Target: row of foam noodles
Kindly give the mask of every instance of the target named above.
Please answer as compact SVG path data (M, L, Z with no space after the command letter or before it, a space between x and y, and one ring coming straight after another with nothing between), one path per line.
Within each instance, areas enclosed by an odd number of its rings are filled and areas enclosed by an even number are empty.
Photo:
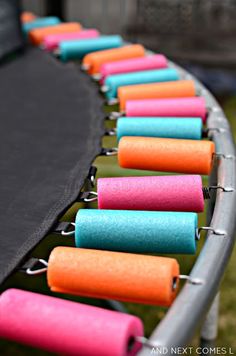
M179 265L175 259L153 256L137 255L133 253L174 253L193 254L196 250L197 214L189 211L202 211L204 206L201 177L197 176L180 177L136 177L98 180L98 203L100 210L80 209L76 216L75 231L75 242L78 249L67 247L57 247L50 254L47 273L48 285L53 292L66 293L83 296L118 300L165 306L170 306L177 294L179 275ZM83 66L92 75L99 74L106 89L105 95L108 101L118 97L120 108L127 115L117 121L118 157L120 167L161 171L204 174L209 174L213 165L214 143L200 140L207 115L206 105L203 98L192 98L196 93L194 83L190 81L181 81L176 69L168 68L165 57L158 57L159 63L155 62L156 56L145 57L144 46L136 45L124 46L121 36L100 36L95 32L89 37L82 37L81 25L72 23L59 25L55 23L51 29L37 27L29 29L31 41L36 44L44 43L45 48L51 49L59 48L60 58L64 61L84 58ZM32 317L40 306L40 320L42 324L44 309L48 319L50 311L52 316L43 336L43 343L46 350L57 351L57 347L63 347L66 354L77 354L74 348L79 344L77 353L106 355L107 350L112 350L114 355L134 354L139 348L134 342L130 351L129 340L142 333L142 324L137 318L122 315L124 320L117 319L117 313L86 306L64 301L56 300L57 318L53 319L55 308L49 296L43 302L34 296L34 304L26 301L30 294L17 295L16 298L22 298L22 303L17 300L18 310L23 318ZM29 318L30 337L17 325L19 340L41 348L42 338L38 338L40 322L34 328ZM16 321L22 321L17 313L10 318L10 327L6 329L7 319L3 323L3 327L0 331L6 337L11 339ZM70 324L59 339L55 335L56 328L65 324L61 322L63 315ZM91 314L91 328L84 327L84 319L87 324ZM26 309L25 314L18 306L22 304ZM108 250L131 252L132 253L112 252ZM115 339L114 334L119 334L119 340ZM77 337L78 327L81 339ZM177 209L175 212L164 211ZM140 211L146 209L151 211Z
M109 89L107 93L107 98L112 98L116 96L117 90L120 86L134 84L140 81L142 83L146 81L166 81L175 79L176 81L178 78L178 73L172 69L168 69L163 71L152 71L150 70L136 73L108 76L106 84ZM145 51L142 45L131 45L130 46L126 46L116 49L111 49L103 51L95 52L88 54L84 59L84 64L88 65L93 72L97 72L100 68L101 64L105 63L110 60L116 60L120 58L127 58L131 57L145 56ZM48 27L39 29L39 31L43 31L43 37L46 34L45 40L49 39L49 43L46 42L46 48L47 44L50 49L50 40L52 41L51 46L53 46L53 41L57 41L57 45L62 38L68 39L75 38L72 36L78 36L80 32L84 31L70 32L66 33L67 30L71 31L71 26L77 25L79 24L68 23L66 24L62 24L56 27L52 26L51 30L57 32L56 34L48 35ZM50 18L45 18L40 23L40 18L38 25L33 20L30 25L34 24L37 31L37 26L41 26L43 24L45 25ZM149 56L150 58L153 56Z
M122 39L118 36L102 36L95 40L85 41L70 41L60 42L60 50L61 58L66 60L70 58L81 58L92 50L98 51L105 48L119 47L123 44ZM117 93L117 88L126 84L127 85L152 81L157 82L155 81L169 80L171 81L179 79L177 71L173 69L163 69L158 71L152 70L134 73L116 75L107 77L105 84L109 87L114 87L114 97ZM38 45L42 42L46 35L64 33L66 32L71 33L76 30L72 25L78 25L77 31L82 30L79 24L68 23L53 27L51 29L45 28L34 29L30 31L31 41ZM128 50L124 47L114 51L115 50L105 51L105 57L101 57L104 53L93 54L88 55L84 62L85 65L91 61L90 66L90 71L95 74L105 62L104 58L108 59L107 55L110 54L110 58L117 59L117 54L121 52L121 58L123 58L123 52ZM137 46L136 47L140 52L137 56L143 56L145 53L143 47ZM191 231L195 233L190 234L193 239L194 237L194 246L195 244L195 234L196 226ZM133 56L133 48L131 54L126 57ZM114 215L114 211L110 211L110 215ZM122 152L119 152L119 159L122 154ZM132 215L135 212L129 211ZM77 239L78 242L78 233L76 233ZM95 63L91 64L94 59ZM113 44L110 40L114 40ZM113 79L115 83L111 83ZM196 217L196 214L191 215ZM92 66L94 70L91 70ZM103 213L100 210L99 213ZM126 46L130 48L131 46Z

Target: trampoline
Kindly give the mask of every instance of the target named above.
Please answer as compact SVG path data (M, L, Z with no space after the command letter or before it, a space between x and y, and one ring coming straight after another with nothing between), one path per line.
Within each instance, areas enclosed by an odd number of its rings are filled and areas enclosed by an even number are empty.
M83 29L79 23L62 23L56 17L38 18L26 13L22 18L25 34L37 48L30 45L16 57L3 62L0 68L1 83L0 87L1 99L0 114L2 118L1 161L1 190L2 194L0 247L2 251L0 279L2 294L0 298L2 317L0 324L0 336L57 353L89 355L147 355L154 350L165 350L171 355L171 348L189 345L198 326L202 323L201 341L207 348L217 334L218 295L220 284L235 242L236 178L236 162L235 147L227 118L212 94L192 75L160 54L155 54L141 46L127 43L118 35L104 36L95 29ZM165 306L169 308L165 316L153 331L149 339L144 337L142 322L139 318L125 313L121 304L115 301L129 301L144 304ZM148 176L98 178L95 191L96 169L93 165L94 158L101 156L117 156L117 163L123 168L149 171ZM18 270L33 278L37 274L46 274L48 289L56 295L51 297L15 289L7 289L9 277ZM32 256L31 252L49 233L60 234L62 239L72 238L73 247L63 246L54 247L49 256ZM176 259L158 254L195 254L197 241L205 230L204 243L189 275L183 275ZM113 311L56 298L57 292L108 300ZM86 205L78 211L73 221L62 221L61 217L77 201ZM117 136L117 147L102 147L103 135ZM196 213L206 211L204 200L208 200L207 219L206 226L199 226ZM208 184L204 187L200 175L209 175ZM106 120L116 123L112 129L106 129ZM98 209L91 209L88 203L98 201ZM178 294L180 279L187 279Z

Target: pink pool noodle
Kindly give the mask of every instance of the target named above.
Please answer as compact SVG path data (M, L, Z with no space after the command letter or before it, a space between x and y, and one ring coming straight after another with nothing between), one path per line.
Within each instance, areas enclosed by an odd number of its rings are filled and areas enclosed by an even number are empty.
M100 71L102 77L101 79L101 83L103 83L104 79L109 75L139 71L150 70L157 69L166 68L168 64L165 56L160 54L138 58L134 58L125 60L123 60L112 62L108 62L102 65Z
M43 42L43 45L45 49L50 51L56 49L61 41L78 40L86 39L95 38L100 36L100 33L95 29L88 29L86 30L85 30L69 33L50 35L46 36Z
M152 117L156 116L163 117L201 117L204 123L207 117L207 113L206 104L204 98L200 97L194 97L194 98L156 99L132 100L127 100L125 110L126 116L131 117Z
M103 209L132 210L165 211L201 212L204 210L204 202L201 176L197 175L185 175L181 176L156 176L136 177L102 178L98 179L97 185L98 199L98 208Z
M114 356L135 355L140 348L140 344L134 341L133 347L128 352L128 343L131 342L133 337L143 335L143 329L141 321L137 317L117 312L86 305L25 291L14 289L9 289L0 296L0 337L47 350L51 352L67 355L106 356L112 355Z

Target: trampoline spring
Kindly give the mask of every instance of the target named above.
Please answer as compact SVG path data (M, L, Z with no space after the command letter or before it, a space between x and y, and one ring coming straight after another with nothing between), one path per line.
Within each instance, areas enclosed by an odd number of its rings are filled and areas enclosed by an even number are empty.
M215 235L221 236L225 236L226 234L226 232L224 231L215 229L211 227L200 227L196 229L196 239L199 240L201 236L201 232L204 231L208 231L212 232Z
M105 156L113 156L118 154L118 148L112 147L114 148L102 148L100 155Z
M113 129L111 129L105 130L105 136L116 136L117 132L117 129L115 128Z
M223 111L221 110L222 109L216 106L214 106L206 108L208 109L208 112L214 112L215 113Z
M48 268L48 262L43 259L38 259L38 263L39 263L44 267L41 267L37 269L33 269L30 267L26 269L25 273L29 275L36 275L41 274L46 272Z
M208 187L204 187L202 188L203 194L203 196L205 200L209 200L211 198L210 193L210 191Z
M219 189L223 191L224 192L234 192L234 189L231 187L224 187L220 185L216 185L218 186L211 186L207 189L210 191L213 190L217 190Z
M69 231L63 230L62 232L61 230L61 235L64 236L70 236L74 235L75 231L76 230ZM75 227L75 223L71 222L70 225L74 227Z
M215 152L213 155L217 158L230 159L235 160L236 157L233 155L229 154L229 155L221 153Z
M104 85L100 87L100 91L103 93L107 93L110 89L107 85Z
M119 100L116 98L112 98L114 99L110 99L106 101L106 104L109 106L115 105L119 103Z
M82 71L86 71L89 70L90 66L87 64L81 64L80 68Z
M81 191L78 197L77 202L83 202L87 203L89 202L93 202L97 200L97 196L98 194L96 192L92 191L83 191L82 193Z
M136 336L134 339L135 341L139 343L143 346L151 349L155 348L159 348L162 346L160 345L159 345L153 342L147 338L143 336Z
M99 81L103 78L102 77L100 73L95 73L97 74L93 74L92 77L95 81Z
M234 189L231 187L224 187L220 185L216 185L218 186L214 186L204 187L202 188L203 194L204 199L207 200L211 199L211 190L221 190L223 192L234 192Z
M57 48L53 51L54 56L58 58L60 55L60 50L61 49Z
M97 171L97 167L95 166L91 166L88 174L87 178L92 187L96 186L95 185L95 180Z
M187 280L190 284L197 285L203 285L204 283L205 282L201 279L189 276L190 275L181 275L183 274L179 275L179 279L183 280Z
M211 137L211 132L215 132L213 131L220 133L224 133L228 131L227 129L223 128L210 128L212 127L203 129L203 137L208 138L206 137Z
M202 91L198 88L197 90L196 88L196 96L199 97L203 95Z
M97 193L93 191L88 191L90 192L85 192L89 195L82 200L85 202L92 202L97 201L98 194Z
M107 117L106 118L106 119L111 120L116 120L125 115L125 112L114 112L116 111L109 113Z

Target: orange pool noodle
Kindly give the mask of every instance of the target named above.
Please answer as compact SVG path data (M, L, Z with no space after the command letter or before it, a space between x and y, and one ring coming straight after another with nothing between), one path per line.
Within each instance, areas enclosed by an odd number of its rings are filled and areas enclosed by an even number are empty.
M194 81L190 80L181 80L177 81L158 83L144 84L125 86L118 88L118 97L120 105L120 110L123 111L125 110L125 104L127 100L146 99L173 98L188 97L192 97L196 95L196 93Z
M52 291L90 297L110 299L156 305L167 306L171 305L176 295L178 287L179 267L178 262L172 258L104 251L65 247L55 247L50 255L47 274L48 284Z
M123 47L112 49L105 50L91 53L86 55L83 60L82 64L89 67L88 72L91 74L95 74L100 72L100 69L101 65L107 62L111 62L138 57L144 57L145 55L145 50L143 46L138 44L134 44L136 45L128 45Z
M180 139L159 138L142 137L124 137L119 141L118 154L119 165L124 168L140 169L145 170L182 173L199 174L209 174L211 171L213 163L213 156L215 149L214 143L210 141L184 140Z
M36 45L40 45L44 39L47 35L58 34L80 31L82 26L78 23L72 22L68 23L63 23L56 25L47 27L32 29L29 34L30 40L31 42Z
M35 15L31 12L22 12L20 16L21 21L22 23L26 23L32 21L36 19L36 15Z

